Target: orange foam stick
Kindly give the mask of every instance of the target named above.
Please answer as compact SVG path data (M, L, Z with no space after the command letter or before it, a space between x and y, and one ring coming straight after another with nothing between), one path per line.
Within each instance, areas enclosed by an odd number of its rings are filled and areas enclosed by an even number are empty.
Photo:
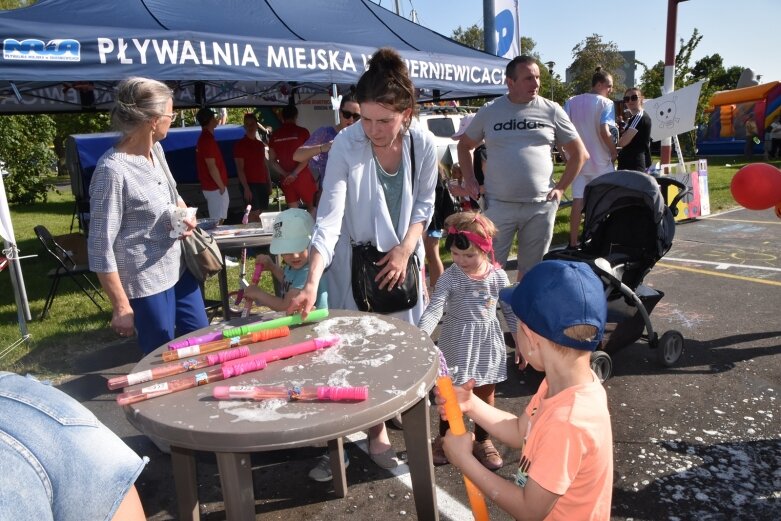
M439 376L437 379L437 385L440 394L445 400L444 408L447 421L448 421L450 430L457 435L461 435L466 433L466 429L451 378L448 376ZM489 517L487 508L484 497L478 488L464 474L464 480L470 505L475 521L488 521Z
M260 331L259 331L236 337L230 338L226 338L198 345L189 346L174 350L166 351L162 353L162 359L166 362L189 358L190 357L239 346L251 344L271 339L284 337L289 335L291 330L286 326Z

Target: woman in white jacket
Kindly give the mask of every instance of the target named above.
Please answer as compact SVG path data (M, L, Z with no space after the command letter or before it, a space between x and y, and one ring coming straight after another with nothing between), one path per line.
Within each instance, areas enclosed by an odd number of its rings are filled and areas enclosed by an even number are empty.
M361 121L341 131L335 139L331 148L310 251L310 272L305 287L292 300L288 311L307 314L313 306L320 277L326 274L329 290L329 307L333 309L358 309L352 295L351 278L351 242L370 242L386 254L379 262L383 267L378 276L381 289L401 282L413 252L422 261L424 252L421 238L432 216L437 178L437 157L433 137L429 131L411 125L415 104L415 90L402 59L394 49L382 48L374 54L356 87L356 97L361 109ZM369 455L380 467L391 468L397 464L384 424L369 429ZM417 325L424 308L423 284L420 280L417 306L391 315Z

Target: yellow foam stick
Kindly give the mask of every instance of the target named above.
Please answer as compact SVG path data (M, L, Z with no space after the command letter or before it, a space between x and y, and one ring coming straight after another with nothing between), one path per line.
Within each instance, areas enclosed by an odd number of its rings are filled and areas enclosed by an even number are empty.
M437 385L440 395L446 400L444 405L446 418L449 424L449 428L454 434L459 435L466 433L466 429L463 418L453 386L450 376L439 376L437 379ZM478 488L464 474L464 480L470 505L475 521L488 521L489 517L484 497Z

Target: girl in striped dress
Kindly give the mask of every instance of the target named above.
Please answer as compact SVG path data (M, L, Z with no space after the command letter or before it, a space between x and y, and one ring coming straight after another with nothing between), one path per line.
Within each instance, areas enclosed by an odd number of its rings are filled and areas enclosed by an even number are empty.
M431 334L446 311L439 334L438 345L450 370L454 384L460 385L475 379L474 393L487 403L494 404L495 384L506 379L506 349L500 324L496 313L499 291L510 284L507 274L495 262L491 238L496 234L495 225L484 215L473 212L460 212L445 219L446 241L444 246L451 251L453 263L437 281L432 297L418 324L426 333ZM495 470L502 467L503 460L485 431L476 424L474 454L485 467ZM448 463L442 447L442 439L448 428L448 422L440 420L439 436L435 439L432 449L435 465ZM506 321L514 336L517 322L511 310L502 306Z

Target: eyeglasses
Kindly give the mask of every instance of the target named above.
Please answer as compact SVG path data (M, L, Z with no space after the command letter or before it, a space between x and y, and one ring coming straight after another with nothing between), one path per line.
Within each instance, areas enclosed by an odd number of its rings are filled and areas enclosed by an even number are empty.
M167 114L163 114L159 117L168 117L171 119L171 123L173 123L176 121L178 114L177 112L172 112L174 113Z
M624 96L623 99L624 102L635 101L637 101L639 98L637 94L629 96Z
M352 119L356 121L360 120L361 116L361 114L357 113L353 113L349 111L345 110L340 110L342 117L346 119Z

